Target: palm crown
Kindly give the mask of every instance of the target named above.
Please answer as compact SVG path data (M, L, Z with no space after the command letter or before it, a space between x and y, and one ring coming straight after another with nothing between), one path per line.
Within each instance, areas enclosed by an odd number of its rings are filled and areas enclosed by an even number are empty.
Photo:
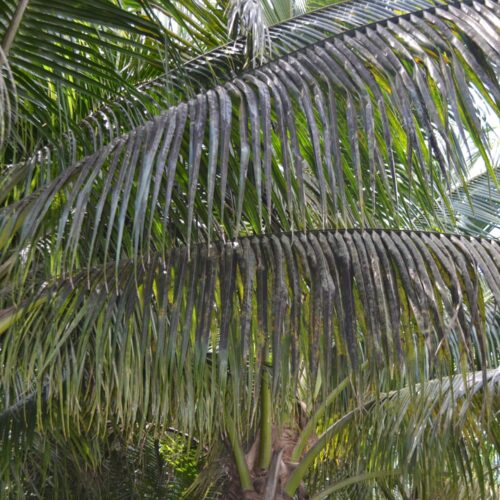
M235 0L228 3L145 1L75 3L1 0L0 145L3 160L0 184L0 327L2 476L6 490L22 496L36 490L50 496L89 494L88 474L102 478L119 445L181 432L209 464L191 490L199 494L210 483L227 496L255 498L303 497L318 490L317 498L341 493L434 498L438 493L494 496L497 490L499 349L500 249L493 230L499 226L497 165L490 148L492 120L498 118L499 6L497 1L351 0L300 13L285 2ZM471 179L471 158L479 158L486 172ZM225 449L231 452L226 469L220 466Z

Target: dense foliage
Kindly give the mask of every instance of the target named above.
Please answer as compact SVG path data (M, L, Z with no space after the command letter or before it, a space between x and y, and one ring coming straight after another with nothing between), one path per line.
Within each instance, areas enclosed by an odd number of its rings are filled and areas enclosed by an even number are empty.
M499 114L500 4L495 0L362 0L298 2L284 0L176 1L162 0L22 1L0 0L0 488L4 495L60 498L180 495L198 464L202 470L185 494L197 498L208 492L228 498L298 498L336 496L407 498L495 497L498 492L499 422L500 189L495 145ZM169 484L174 469L179 479Z

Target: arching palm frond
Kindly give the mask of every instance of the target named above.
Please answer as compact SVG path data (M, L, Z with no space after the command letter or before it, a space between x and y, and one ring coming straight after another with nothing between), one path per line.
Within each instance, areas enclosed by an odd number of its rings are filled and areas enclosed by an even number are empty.
M382 498L390 495L406 497L419 496L425 498L495 498L499 491L496 475L495 455L498 451L499 427L494 423L497 416L484 414L484 398L491 398L498 402L500 385L500 369L488 370L485 378L482 371L427 381L414 387L380 394L378 401L369 400L364 403L364 410L355 414L347 426L336 435L311 481L317 484L333 483L330 487L311 497L315 499L363 497L372 494ZM337 462L328 460L328 456L337 458Z
M197 440L193 446L211 460L229 450L231 461L211 463L225 473L229 499L232 479L237 478L235 498L275 498L296 493L302 499L306 471L313 471L309 491L319 491L334 467L345 487L364 479L387 496L425 496L460 485L485 497L495 486L494 463L500 453L494 417L498 407L500 248L498 240L433 232L454 225L460 182L469 201L477 198L482 180L470 181L470 162L460 144L473 144L485 165L493 190L498 188L495 166L490 157L484 112L499 115L499 1L355 0L332 5L269 28L272 49L265 63L250 69L244 50L250 40L239 39L182 64L137 88L141 67L130 67L134 76L123 87L110 77L123 52L151 58L167 29L177 34L176 62L224 37L198 38L201 5L212 5L214 26L223 18L221 5L202 0L180 4L166 0L128 1L129 11L108 0L94 1L95 13L58 1L45 13L39 0L28 4L8 54L24 112L32 108L37 91L52 105L34 116L34 123L46 114L50 135L37 128L25 151L33 153L40 138L48 136L47 147L16 163L20 134L9 135L0 185L0 478L9 490L56 497L71 487L65 473L75 477L75 495L82 496L89 476L102 474L116 438L122 445L162 437L170 425ZM55 62L33 66L35 91L27 85L30 69L22 55L35 38L29 24L34 15L61 28L49 42L42 36L40 59L55 51ZM102 64L111 79L101 88L103 74L88 76L89 98L67 90L75 83L62 58L88 72ZM58 98L75 107L73 120L67 127L58 116ZM79 39L75 29L105 24L102 38L83 29ZM60 91L40 77L59 72ZM95 110L72 136L75 125L91 109ZM3 2L13 20L14 2ZM453 475L453 485L441 479L445 472ZM116 100L107 100L114 87L119 93ZM74 56L82 44L86 56Z
M238 422L247 422L249 427L240 429L243 439L249 439L255 427L263 376L270 373L275 404L292 405L296 394L311 409L346 376L352 377L355 399L377 387L382 391L394 384L414 384L449 373L450 366L460 366L464 370L498 365L498 332L484 330L484 292L492 293L497 307L500 302L500 249L497 243L479 239L424 233L371 231L330 231L242 239L234 243L192 247L189 259L186 247L173 250L164 257L156 256L135 272L132 262L121 262L116 275L115 265L74 276L69 280L53 280L33 290L31 299L0 313L3 334L0 362L5 368L2 389L3 459L23 458L15 448L30 438L22 428L54 429L70 436L69 421L77 430L91 424L93 434L105 436L111 423L125 434L160 431L165 422L199 437L200 446L210 445L225 430L226 420L215 417L230 412ZM342 399L340 410L353 399Z
M180 27L189 27L192 21L181 16L179 7L171 3L140 2L138 10L125 10L113 0L98 0L82 3L72 2L32 0L25 2L2 0L0 4L0 39L4 45L8 45L8 59L19 91L17 121L17 140L12 142L6 161L18 161L24 156L33 154L34 148L47 141L58 142L66 131L68 141L74 141L75 136L84 142L77 124L109 98L126 97L147 108L149 100L144 100L135 87L142 81L153 78L165 78L165 73L200 52L221 43L211 17L210 8L206 6L205 21L211 35L206 35L205 46L199 36L196 42L202 46L194 45L193 39L176 33L158 21L156 14L160 12L174 18ZM140 8L140 4L146 4L149 8ZM24 5L23 10L18 9L16 5Z
M120 71L120 57L141 59L152 67L158 66L158 62L151 54L162 45L162 33L153 22L126 12L111 2L89 2L86 6L55 1L50 3L34 0L27 2L4 0L0 3L0 39L8 52L8 58L19 93L18 102L19 107L17 119L21 128L11 158L17 161L19 157L16 149L20 148L23 155L45 137L41 134L45 129L49 139L57 139L62 130L53 130L55 116L62 112L68 125L73 119L83 118L92 108L92 99L99 101L123 88L134 91ZM133 37L144 36L153 43L148 50ZM77 102L76 93L88 96L88 105L82 99ZM60 126L67 128L62 120ZM29 144L30 134L33 142Z
M205 91L229 80L242 71L246 62L245 53L246 43L244 37L215 49L188 62L176 71L171 71L166 79L164 75L143 84L137 90L143 95L143 99L121 97L118 101L110 103L86 120L84 131L90 131L90 135L85 142L93 145L99 137L99 143L109 135L115 137L150 118L152 113L165 109L165 103L175 104L184 99L188 99L198 92ZM348 4L334 5L290 19L270 28L271 50L269 57L271 61L331 38L350 34L356 35L356 31L363 32L365 26L376 28L378 22L384 25L389 20L402 20L414 13L420 17L425 12L434 12L435 2L428 0L409 2L398 0L367 2L363 0L353 0ZM381 38L379 47L368 41L369 50L383 50L383 45L392 41ZM477 1L474 7L487 16L491 11ZM442 6L446 8L447 1Z
M16 95L15 86L7 59L1 47L0 48L0 155L2 154L10 138L12 123L12 118L16 113L15 108L16 104L16 100L11 98Z
M116 406L117 418L134 427L137 418L153 417L172 398L180 400L172 408L190 408L183 397L193 397L197 390L184 393L178 384L174 395L168 392L172 370L186 370L186 356L200 357L202 373L206 353L211 352L219 373L211 373L224 386L227 382L227 366L233 384L265 366L268 360L260 354L265 345L272 358L275 391L288 391L288 383L296 384L298 368L314 387L319 372L326 388L347 370L367 359L373 368L407 363L425 353L418 363L425 374L447 368L451 358L459 363L463 353L471 366L497 366L496 351L488 350L482 320L484 315L483 286L490 291L499 304L499 245L493 241L437 234L370 230L315 232L246 238L233 243L192 247L190 257L186 248L174 249L163 257L153 256L135 271L132 261L121 261L116 271L114 264L63 280L54 279L33 289L31 300L1 312L2 331L10 326L1 355L3 366L17 365L16 373L6 369L5 388L25 393L33 382L30 373L40 382L50 380L49 395L81 400L81 390L91 391L94 409ZM137 389L140 402L131 407L120 398L144 378L144 366L156 371L150 378L162 386ZM23 388L18 385L21 371L18 352L32 352L34 344L42 346L36 358L27 362ZM90 349L95 353L88 358L88 372L82 368L87 362L74 364L79 373L62 360L67 356L85 359ZM208 440L214 433L207 428L215 423L199 421ZM48 361L54 357L63 357L56 368ZM90 387L84 382L90 374L97 379ZM63 383L75 384L69 391ZM408 368L405 377L414 377ZM34 360L39 369L32 372Z
M485 135L479 122L467 77L495 111L499 93L494 66L498 58L491 37L476 28L477 15L488 24L495 18L495 7L480 6L474 12L464 3L425 10L420 16L402 16L309 45L169 109L151 122L111 141L108 145L62 171L48 158L34 159L19 169L13 168L2 184L2 199L11 201L1 213L0 248L20 231L19 245L23 248L47 230L58 249L63 241L71 263L86 257L78 256L79 238L85 234L97 244L105 240L104 256L113 248L113 259L139 255L139 250L160 249L171 240L189 242L213 237L214 230L221 236L237 237L242 231L259 232L277 225L285 229L302 229L330 225L412 225L416 206L427 215L430 224L441 224L433 211L436 195L448 203L445 191L447 179L465 176L467 165L457 145L457 129L466 130L476 141L491 174L492 165L481 140ZM52 214L55 195L63 206L62 216ZM170 234L158 231L159 242L153 230L160 224L171 226ZM13 190L27 174L29 191ZM122 238L126 220L133 234L130 243ZM460 28L467 21L467 36ZM456 17L455 9L461 8L461 18ZM20 192L24 199L15 201Z

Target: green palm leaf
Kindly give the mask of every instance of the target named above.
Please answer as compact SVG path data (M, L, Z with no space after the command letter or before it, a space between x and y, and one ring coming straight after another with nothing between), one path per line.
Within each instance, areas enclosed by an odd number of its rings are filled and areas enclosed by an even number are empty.
M113 141L63 171L50 182L37 175L30 183L31 198L9 204L2 212L1 247L17 228L22 232L21 242L35 238L56 194L65 205L57 226L56 249L64 239L70 261L76 263L78 238L94 225L93 241L106 226L105 256L113 245L115 261L125 253L137 257L141 246L162 248L164 239L156 243L150 230L160 219L172 228L175 241L210 239L215 226L220 234L237 237L243 229L256 233L277 223L287 229L343 224L379 225L412 224L417 205L434 225L440 224L433 211L435 196L439 196L448 204L445 187L452 175L463 179L467 166L456 147L458 140L452 122L461 124L479 144L489 172L493 167L481 141L484 134L475 112L470 88L465 83L466 75L477 74L472 81L495 111L498 90L493 67L487 63L492 51L483 54L467 33L467 42L450 25L450 8L427 11L421 17L397 18L385 27L380 24L312 45L169 109L154 120ZM2 186L3 198L9 197L21 178L37 167L37 159L10 171ZM123 240L124 223L132 220L132 245ZM369 51L380 45L386 52L377 51L378 61L375 65ZM416 42L416 33L430 44L424 51ZM458 93L461 97L449 108L442 104ZM49 157L43 171L56 168ZM70 220L68 215L76 209L80 216ZM484 9L476 15L487 15Z
M359 411L353 415L349 424L336 439L353 444L342 450L350 456L346 463L354 467L351 471L347 468L343 472L344 478L324 459L319 474L329 474L337 478L329 488L313 496L315 500L327 498L334 493L341 498L365 495L372 491L379 496L391 496L387 493L411 496L417 493L427 498L439 496L459 498L469 498L473 496L492 498L498 493L498 485L494 477L488 476L495 466L491 461L492 451L498 444L498 428L489 426L487 417L481 416L482 400L487 394L496 399L499 394L500 372L498 368L487 371L486 377L480 372L473 372L462 375L430 380L411 389L407 388L380 395L379 401L370 401L364 405L365 412ZM373 450L367 457L359 453L364 447ZM403 472L410 466L414 474L407 475ZM428 481L429 475L433 476L433 481Z
M245 39L238 40L213 50L186 63L179 72L170 73L167 80L169 84L165 85L164 75L142 85L138 90L144 95L144 99L137 101L125 98L102 109L102 113L96 113L85 126L95 130L93 134L100 137L107 134L102 129L114 129L116 135L133 126L141 123L151 115L151 100L159 110L164 108L164 103L177 102L179 98L188 98L197 92L209 89L219 83L223 83L242 70L245 63ZM270 28L269 35L272 42L270 60L285 56L290 53L330 38L364 29L366 25L376 27L377 23L385 23L390 19L403 19L412 13L420 15L425 11L433 12L436 3L430 1L410 2L397 0L370 2L355 0L346 5L334 5L295 18ZM486 17L490 11L481 5L475 5ZM96 141L93 136L88 142ZM444 7L448 2L443 2Z
M50 396L82 401L81 387L91 371L97 379L91 396L93 409L112 408L120 420L134 426L137 419L166 418L160 408L168 409L170 376L180 370L178 377L196 359L200 377L204 372L207 352L218 367L216 380L225 387L229 369L232 383L254 377L272 357L273 389L286 392L300 369L313 387L320 373L326 391L349 365L355 370L365 358L373 368L405 363L424 355L420 362L425 373L447 368L451 359L460 364L463 354L471 365L497 366L496 353L485 346L483 287L492 293L496 304L500 303L498 242L430 233L367 231L336 231L242 239L231 244L204 245L173 250L164 257L153 256L134 273L132 261L121 261L117 275L114 265L73 276L70 280L52 280L42 286L33 284L32 300L1 313L5 343L1 355L3 367L17 366L15 373L7 369L4 378L5 390L28 391L34 375L38 381L45 380L45 370L50 370ZM139 389L142 411L128 406L126 392L143 379L146 362L157 385ZM68 356L84 360L91 348L94 353L85 372L78 362L78 376L64 360ZM190 389L185 395L178 386L174 408L187 408ZM18 352L38 352L23 369ZM21 390L18 385L20 372L28 385ZM202 429L208 440L216 429ZM62 357L57 370L50 360ZM108 388L99 396L103 382ZM117 380L111 374L123 373Z
M161 0L115 2L93 0L91 11L79 3L55 2L48 8L34 0L16 17L14 1L2 0L7 14L0 19L0 33L9 58L0 71L0 104L19 107L17 124L1 109L0 130L4 161L0 186L0 477L9 490L57 497L72 488L64 474L77 478L74 495L85 495L86 473L104 477L116 440L123 444L163 438L169 427L179 429L210 462L207 474L229 498L236 479L235 498L292 494L304 497L305 472L311 472L309 490L318 491L338 472L332 491L356 484L352 494L367 495L363 481L388 497L431 497L440 489L452 493L460 486L485 498L495 487L495 461L498 456L497 389L499 357L500 241L434 232L437 228L474 230L461 203L464 196L487 224L493 224L498 183L484 114L499 115L499 11L498 1L354 0L335 4L270 27L271 49L265 62L249 64L259 46L255 22L263 13L253 1L235 1L228 15L248 36L210 50L226 40L224 8L204 0L180 3ZM486 167L485 175L473 180L464 144L473 144ZM155 52L170 33L173 38L164 66ZM207 489L204 473L192 488L195 496ZM227 466L218 461L227 447L232 454ZM487 182L492 186L488 200L483 199Z
M466 234L477 235L488 235L489 237L498 239L500 236L500 195L493 185L487 173L482 173L468 182L467 193L462 189L458 189L453 192L450 197L455 212L457 216L457 227ZM497 180L499 177L499 172L497 167Z
M136 11L123 9L114 1L71 2L55 1L48 6L46 2L35 0L23 3L25 10L16 10L17 1L3 0L0 4L0 39L8 50L8 58L18 88L19 100L17 140L12 142L13 148L6 157L8 161L19 161L19 155L33 154L34 147L40 147L40 141L59 142L66 131L69 135L67 140L84 132L76 125L98 106L110 98L116 99L121 96L147 106L151 101L142 97L134 86L146 79L164 77L166 71L207 48L193 46L193 39L175 32L158 22L156 14L159 10L176 19L181 28L189 27L193 20L188 17L188 22L181 16L179 7L161 2L154 11L148 2L140 2ZM214 39L207 38L208 48L222 42L220 36L214 28L211 32ZM193 1L190 9L200 8ZM206 18L210 19L211 13L207 9ZM158 54L163 54L164 62Z
M36 414L39 430L62 427L63 434L71 432L66 421L92 422L94 433L106 435L110 419L126 434L142 429L159 428L166 421L200 437L200 446L210 445L224 429L224 422L214 419L233 397L241 402L234 410L238 422L251 421L260 404L258 396L263 373L271 373L274 404L288 404L297 392L310 408L345 376L353 377L355 394L390 384L399 379L413 385L428 378L447 374L451 366L466 368L498 366L497 332L484 329L485 306L482 295L489 289L499 307L500 249L497 243L479 239L424 233L371 231L332 231L242 239L232 244L192 247L190 257L186 248L172 250L166 257L152 256L149 263L135 272L131 262L121 262L117 276L113 266L34 287L32 300L0 313L3 329L0 363L5 367L2 389L4 409L0 416L7 453L2 458L11 460L16 439L28 437L20 429L33 427ZM368 363L367 377L359 375L361 362ZM197 398L203 398L207 406L194 411ZM36 393L26 399L21 396L35 388ZM389 367L400 366L397 373Z

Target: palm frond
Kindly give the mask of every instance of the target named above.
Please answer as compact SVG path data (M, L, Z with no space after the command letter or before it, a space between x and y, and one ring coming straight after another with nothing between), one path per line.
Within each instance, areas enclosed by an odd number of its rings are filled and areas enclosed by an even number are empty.
M424 498L480 498L492 498L498 494L497 461L500 454L498 428L493 423L497 416L484 413L484 401L486 397L493 401L492 409L496 412L500 391L500 368L487 370L486 376L481 372L472 372L455 376L429 380L412 388L404 388L380 395L379 400L363 405L364 411L360 411L333 441L312 475L310 484L321 484L325 475L330 476L330 486L312 497L316 500L326 498L335 493L340 498L362 497L368 493L384 496L384 492L410 497L416 494ZM367 454L360 450L371 450Z
M426 376L448 373L451 366L485 367L498 365L496 342L485 329L484 292L490 290L497 308L500 301L500 253L497 241L436 234L369 230L313 232L246 238L226 244L194 246L189 257L187 248L174 249L164 257L156 256L135 271L132 262L122 261L116 271L113 265L61 281L54 279L33 290L32 300L1 312L2 325L11 325L1 336L0 364L4 367L2 405L6 413L17 398L37 388L47 393L44 411L61 412L63 421L74 413L105 426L109 418L115 418L121 428L130 430L171 420L172 424L211 441L221 428L214 418L228 394L243 396L239 413L253 414L261 371L270 364L275 398L286 401L296 392L299 373L310 405L318 393L312 390L318 383L328 392L340 378L357 373L360 363L368 360L370 379L379 384L391 366L403 367L399 376L413 384ZM42 411L40 393L37 398L38 411ZM201 397L207 407L194 404Z
M84 4L54 1L49 4L41 0L19 3L13 0L1 0L0 5L0 38L9 45L9 61L19 92L16 135L11 142L11 148L4 161L11 162L33 153L35 147L39 148L41 142L58 142L65 136L71 142L79 133L78 123L109 98L116 99L122 95L147 107L150 99L144 101L135 87L141 80L163 77L167 71L204 50L193 46L193 41L178 35L154 17L156 11L149 9L134 11L123 9L112 0L93 0ZM178 7L172 3L163 10L171 15L178 15ZM215 30L211 30L216 40L208 48L220 43ZM18 4L26 10L16 9ZM207 20L211 16L207 9Z
M144 83L137 89L143 98L139 100L122 96L118 101L109 103L90 116L85 122L84 131L90 132L89 144L110 134L113 138L127 131L132 127L142 124L154 114L166 108L164 103L175 104L180 100L188 99L198 92L206 91L219 84L224 83L243 71L245 63L245 38L240 38L235 41L201 55L165 75ZM347 4L333 5L290 19L270 28L271 50L270 59L274 60L328 39L364 30L365 26L375 26L379 23L385 24L390 20L403 19L412 14L421 15L426 11L433 12L436 5L432 0L421 0L414 2L396 0L368 2L364 0L353 0ZM476 1L474 7L484 15L489 16L491 12ZM194 13L196 21L202 22L197 13L195 8ZM443 7L454 2L439 2ZM71 142L72 138L71 134L64 140Z
M105 241L105 255L114 247L113 260L162 248L172 240L187 242L211 239L216 229L218 237L237 237L246 230L256 234L275 225L288 230L343 225L393 226L403 222L411 228L416 205L425 211L430 226L441 224L433 209L436 195L449 207L445 186L452 176L464 179L467 165L459 148L455 123L466 129L478 145L491 175L493 168L482 141L484 132L477 118L471 85L466 83L467 77L495 112L500 91L495 76L496 52L473 31L477 15L487 24L496 18L495 7L480 6L473 14L466 4L458 3L464 14L459 23L450 6L376 23L312 45L274 61L169 109L150 122L117 139L61 171L50 157L34 159L20 168L12 168L1 184L0 197L8 206L1 211L0 248L20 231L18 252L41 233L52 233L57 252L63 240L70 267L83 258L79 252L79 239L84 234L94 242ZM155 241L154 226L172 227L170 237L159 231L160 241ZM124 222L131 224L132 242L123 241ZM22 179L29 191L15 189ZM62 212L54 217L54 208L62 204ZM461 29L468 18L471 28Z
M10 138L13 116L15 116L16 112L17 99L12 99L12 96L16 97L16 89L15 85L7 58L1 46L0 47L0 158Z
M266 54L270 48L270 39L264 15L264 10L259 0L230 0L228 7L228 32L236 38L236 34L245 37L247 41L245 51L248 55L248 60L253 66L257 65L265 59Z
M477 236L481 235L496 239L500 238L500 193L492 183L488 173L483 173L468 182L467 193L462 189L454 190L451 194L450 199L456 216L457 224L457 228L463 233ZM497 178L500 182L500 172L498 168L496 170Z

